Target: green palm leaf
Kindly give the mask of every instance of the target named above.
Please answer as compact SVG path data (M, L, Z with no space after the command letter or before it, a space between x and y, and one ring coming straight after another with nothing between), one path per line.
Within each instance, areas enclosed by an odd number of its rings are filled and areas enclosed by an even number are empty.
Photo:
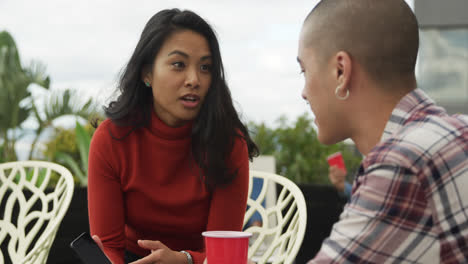
M79 165L69 154L61 152L56 152L55 154L57 160L66 165L71 169L74 175L78 180L80 185L82 186L86 186L87 184L87 178L85 174L83 172Z
M87 171L88 165L88 157L91 138L90 136L81 125L77 122L76 123L76 129L75 127L76 135L77 145L82 163L82 167L84 171Z
M18 50L14 40L8 32L2 31L0 34L0 113L0 137L3 142L3 149L0 155L4 161L16 159L15 148L15 144L18 138L18 133L14 132L28 117L33 109L29 104L21 105L26 100L31 100L31 94L28 90L29 85L34 83L48 89L50 82L50 78L46 75L45 66L36 62L31 63L27 68L22 66ZM13 130L13 134L8 132Z

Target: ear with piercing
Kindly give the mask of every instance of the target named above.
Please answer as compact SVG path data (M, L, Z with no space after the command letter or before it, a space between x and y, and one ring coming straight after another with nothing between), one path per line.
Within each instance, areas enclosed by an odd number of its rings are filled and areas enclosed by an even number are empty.
M350 92L349 94L349 90L346 90L346 95L344 96L340 96L339 93L341 89L341 85L339 85L338 87L337 85L335 92L335 97L336 95L337 99L342 100L346 100L349 96Z

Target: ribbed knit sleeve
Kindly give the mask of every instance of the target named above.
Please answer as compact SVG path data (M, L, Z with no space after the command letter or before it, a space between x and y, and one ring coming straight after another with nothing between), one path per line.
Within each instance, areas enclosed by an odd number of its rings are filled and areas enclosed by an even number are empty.
M230 157L231 165L233 169L238 169L238 175L230 185L224 188L219 188L214 191L211 202L207 226L207 231L218 230L242 231L243 221L246 209L249 179L249 169L248 150L245 140L237 139ZM205 258L205 252L200 252L189 251L192 256L195 264L202 264Z
M112 144L108 129L108 120L100 125L94 134L90 145L88 169L88 209L91 235L98 235L104 246L104 251L114 264L124 264L125 235L124 232L124 205L120 182L112 153Z

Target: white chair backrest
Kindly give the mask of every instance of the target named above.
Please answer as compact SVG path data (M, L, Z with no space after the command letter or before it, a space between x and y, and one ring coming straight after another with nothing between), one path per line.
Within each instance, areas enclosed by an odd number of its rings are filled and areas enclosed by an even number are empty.
M302 243L305 234L307 219L307 212L305 200L303 195L299 188L290 180L282 176L276 174L250 170L249 197L247 203L249 207L244 218L244 227L256 211L261 215L262 221L262 226L250 226L244 231L253 233L252 243L249 247L249 258L255 261L259 264L267 263L293 263ZM278 190L279 194L275 205L266 207L265 198L271 186L279 186ZM262 189L256 200L251 198L252 184L254 178L263 179Z
M5 208L4 212L0 212L0 244L3 248L0 252L0 264L4 263L5 253L12 263L46 263L49 252L60 224L71 202L74 186L73 178L70 172L64 167L50 162L38 161L19 161L0 164L0 204ZM48 186L52 179L57 179L55 187Z
M249 163L250 170L257 171L267 172L272 173L276 173L276 162L274 156L268 155L261 155L253 159L253 161ZM274 206L276 203L277 196L276 189L276 184L274 181L270 181L268 186L266 195L265 200L265 207L268 208ZM270 217L270 222L276 221L276 217Z

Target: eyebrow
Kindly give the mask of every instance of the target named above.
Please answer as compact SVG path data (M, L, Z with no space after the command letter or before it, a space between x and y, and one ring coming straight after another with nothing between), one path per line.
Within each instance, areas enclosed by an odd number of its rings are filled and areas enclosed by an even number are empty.
M189 55L184 52L177 50L175 50L171 52L167 55L169 56L174 55L178 55L182 56L186 58L189 58ZM207 60L212 58L212 56L211 55L207 55L200 58L201 61Z
M295 58L297 59L297 62L301 64L302 62L299 57Z

